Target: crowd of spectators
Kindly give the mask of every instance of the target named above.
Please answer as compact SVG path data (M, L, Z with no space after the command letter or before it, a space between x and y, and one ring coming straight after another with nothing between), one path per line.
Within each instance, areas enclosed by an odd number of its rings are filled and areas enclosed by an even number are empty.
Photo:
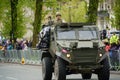
M26 50L32 46L31 43L31 41L27 40L25 40L21 39L23 40L17 39L17 41L15 47L17 50Z
M8 39L3 38L3 39L0 40L0 49L3 50L14 50L12 49L21 50L27 50L30 46L31 48L31 41L24 39L17 39L16 42L14 42Z
M113 34L111 36L107 35L107 29L103 31L103 36L102 41L103 41L105 45L105 49L107 53L108 53L110 58L111 66L113 66L112 68L114 71L115 67L119 67L120 59L120 36L119 38L120 33L118 36L114 31Z

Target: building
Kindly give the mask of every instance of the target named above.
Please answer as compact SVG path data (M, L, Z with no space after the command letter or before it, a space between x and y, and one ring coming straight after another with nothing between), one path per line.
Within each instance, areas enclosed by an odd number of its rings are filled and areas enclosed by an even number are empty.
M102 30L106 28L107 27L112 28L112 26L111 19L114 18L115 18L113 12L113 7L114 3L113 5L114 1L115 0L104 0L104 1L99 3L98 10L98 15L97 24L100 30Z

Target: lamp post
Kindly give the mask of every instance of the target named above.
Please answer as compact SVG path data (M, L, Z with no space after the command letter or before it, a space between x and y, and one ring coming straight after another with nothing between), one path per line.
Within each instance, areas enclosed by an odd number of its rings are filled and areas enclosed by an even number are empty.
M69 12L68 10L69 14L68 12L69 16L69 23L71 23L71 6L69 6Z
M69 4L68 9L69 21L69 25L71 22L71 9L72 7L70 3L71 3L71 0L69 0L69 2L68 6Z
M76 5L73 5L71 0L69 0L69 3L68 3L68 18L69 20L68 21L69 21L69 23L73 22L73 20L72 21L73 17L72 16L74 16L74 14L72 13L73 12L72 10L74 9L77 9L78 8L79 2L76 3ZM72 12L71 12L72 11Z
M120 25L119 24L118 31L120 31ZM119 42L120 40L120 32L119 33Z

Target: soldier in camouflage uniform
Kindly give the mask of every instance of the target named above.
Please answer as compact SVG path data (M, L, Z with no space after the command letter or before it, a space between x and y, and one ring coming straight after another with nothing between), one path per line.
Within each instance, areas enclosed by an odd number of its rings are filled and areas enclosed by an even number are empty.
M56 14L56 18L54 22L55 25L58 26L62 23L66 22L62 19L61 18L62 15L58 12Z

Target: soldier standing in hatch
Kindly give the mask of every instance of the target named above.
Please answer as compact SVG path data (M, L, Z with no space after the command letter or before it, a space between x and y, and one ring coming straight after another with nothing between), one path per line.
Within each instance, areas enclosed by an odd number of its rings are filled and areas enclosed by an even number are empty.
M51 17L50 15L46 17L44 23L45 26L52 26L54 22L52 19L52 15Z
M54 23L56 26L62 24L60 23L65 23L65 21L60 17L62 16L61 13L57 12L56 14L56 18L54 22Z

